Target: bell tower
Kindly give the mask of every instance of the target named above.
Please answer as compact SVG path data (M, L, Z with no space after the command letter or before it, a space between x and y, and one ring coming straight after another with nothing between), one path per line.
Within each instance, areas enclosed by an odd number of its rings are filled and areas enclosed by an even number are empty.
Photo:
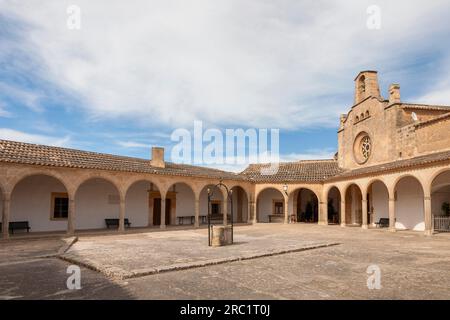
M378 81L377 71L364 71L359 73L355 80L355 96L354 103L355 105L359 103L365 99L369 97L375 97L379 99L382 99L380 92Z

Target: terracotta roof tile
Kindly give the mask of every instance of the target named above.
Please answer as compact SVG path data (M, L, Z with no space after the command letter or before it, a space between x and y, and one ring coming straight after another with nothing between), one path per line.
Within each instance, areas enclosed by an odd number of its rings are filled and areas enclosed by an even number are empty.
M376 174L382 172L387 172L402 169L423 165L427 165L432 164L437 162L448 161L450 160L450 150L448 151L440 152L396 161L363 168L353 170L343 171L330 179L331 180L340 179L364 175Z
M209 168L166 162L166 168L161 168L150 166L150 160L121 156L70 149L65 148L40 145L4 140L0 140L0 162L19 163L24 164L48 166L105 170L146 173L150 173L164 175L187 176L195 176L211 178L236 179L241 180L245 178L233 173Z
M264 168L268 169L270 165L268 164L255 164L251 165L240 174L247 177L252 181L257 182L277 182L281 183L288 182L322 182L332 177L341 172L338 166L337 160L319 160L313 161L307 160L309 161L304 161L280 163L278 169L274 175L264 175L260 170Z

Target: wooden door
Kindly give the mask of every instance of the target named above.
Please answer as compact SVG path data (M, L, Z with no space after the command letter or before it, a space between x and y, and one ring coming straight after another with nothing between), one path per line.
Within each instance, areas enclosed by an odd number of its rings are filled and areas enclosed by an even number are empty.
M161 198L154 198L153 201L153 225L155 226L159 226L161 223Z
M166 199L165 217L165 223L166 225L170 225L171 223L171 199Z

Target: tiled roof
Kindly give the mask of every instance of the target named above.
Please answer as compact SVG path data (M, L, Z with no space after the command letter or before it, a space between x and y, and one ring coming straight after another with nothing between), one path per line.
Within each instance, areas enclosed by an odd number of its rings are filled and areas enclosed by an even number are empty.
M405 103L401 102L403 103L399 103L402 107L403 108L409 109L432 110L442 110L444 111L450 109L450 106L438 105L417 104L409 103Z
M358 169L345 171L339 168L336 160L314 160L280 163L277 171L273 174L264 174L263 169L270 168L270 164L252 164L239 174L203 167L166 162L166 168L160 168L149 165L151 160L84 151L4 140L0 140L0 162L59 167L106 170L157 174L164 175L202 177L207 178L241 180L247 180L258 183L269 182L278 183L301 182L308 182L312 183L344 179L364 175L368 175L403 169L411 167L431 164L444 161L450 161L450 150L426 155Z
M150 165L150 160L99 153L83 151L65 148L40 145L4 140L0 140L0 162L19 163L24 164L48 166L105 170L146 173L181 176L194 176L210 178L237 179L241 180L244 178L237 174L209 168L187 165L170 163L166 162L166 168L161 168L155 167Z
M344 171L331 178L334 179L339 179L363 175L377 174L377 173L390 171L408 168L416 166L432 164L438 162L446 161L450 160L450 151L443 151L445 152L440 152L417 157L401 160L396 161L378 165L352 170Z
M267 169L271 166L268 164L255 164L251 165L245 170L241 174L246 177L255 182L277 182L281 183L288 182L321 182L334 176L341 172L338 166L337 160L319 160L313 161L307 160L309 161L304 161L280 163L277 171L273 174L263 174L261 169Z
M417 127L421 127L429 125L434 123L437 122L444 120L448 118L450 118L450 112L448 113L446 113L440 116L438 116L428 120L420 122L416 124Z

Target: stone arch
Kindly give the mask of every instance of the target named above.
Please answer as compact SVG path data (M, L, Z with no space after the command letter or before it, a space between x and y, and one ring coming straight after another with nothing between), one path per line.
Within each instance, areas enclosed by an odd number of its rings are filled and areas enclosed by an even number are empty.
M239 184L235 184L235 185L231 187L233 200L233 221L240 223L247 222L249 219L249 206L250 200L246 189Z
M391 196L390 191L388 186L383 179L379 178L373 178L368 182L363 191L366 195L367 199L368 226L373 225L381 219L379 218L389 218L389 200Z
M159 193L159 186L152 180L145 178L134 179L124 187L125 215L133 227L145 227L153 225L153 204L152 197L155 193Z
M219 219L219 216L223 216L224 212L228 210L227 205L227 197L226 193L223 188L212 188L218 184L216 183L210 183L204 185L201 189L199 195L199 206L200 216L208 216L208 189L213 190L212 200L211 213L214 219Z
M450 219L450 167L445 170L440 170L434 174L429 188L430 192L431 208L431 213L434 220L434 227L436 231L449 231L450 227L449 225Z
M75 206L76 210L75 219L75 229L81 230L96 229L102 229L106 228L105 219L120 219L120 206L125 201L123 192L114 180L104 176L98 175L100 176L90 176L82 180L77 186L75 194Z
M181 180L179 181L175 181L168 186L165 197L167 202L166 206L170 205L170 223L165 222L168 224L182 224L191 222L189 219L181 217L195 217L195 203L197 199L197 195L194 187L186 181ZM191 221L194 223L194 220Z
M354 182L350 182L345 188L345 192L343 196L345 197L345 223L348 225L362 225L363 221L363 216L362 218L363 210L362 206L363 204L363 198L362 189L360 185Z
M20 221L28 221L30 227L32 232L66 231L68 227L68 220L69 190L66 183L53 174L44 171L40 172L28 173L19 177L11 184L10 203L10 213L9 222Z
M9 193L12 193L17 184L31 176L39 176L39 175L51 177L57 180L62 184L64 185L65 189L69 192L73 193L74 192L73 188L71 188L69 183L66 182L66 177L55 172L46 170L35 170L37 171L26 172L16 176L14 178L9 184L7 189L5 189L5 192L9 191Z
M266 222L275 221L280 222L280 220L284 221L284 214L279 212L284 212L285 208L284 207L288 199L286 195L276 187L272 186L268 186L260 190L256 195L256 218L257 222ZM271 216L275 217L273 220ZM281 204L282 210L280 207Z
M425 185L422 180L421 177L417 176L412 173L405 173L396 177L393 182L391 186L392 188L392 195L394 195L394 193L395 189L399 182L401 180L405 178L410 177L415 179L419 182L421 186L423 191L425 192L426 188L425 189Z
M446 172L450 171L450 167L446 167L448 168L441 168L435 171L431 174L430 174L429 178L424 181L423 186L425 192L430 191L433 184L437 177Z
M396 220L395 225L396 229L403 230L408 229L416 231L425 231L424 210L424 196L425 196L423 184L419 178L411 174L405 174L400 176L395 180L394 187L395 213Z
M289 192L289 200L292 200L292 209L295 219L295 221L299 222L310 223L319 223L320 198L316 192L312 189L305 186L301 186Z
M282 189L282 187L274 186L267 186L262 189L255 192L255 200L256 202L260 194L266 190L271 189L277 190L278 191L282 194L283 198L287 200L288 199L288 195L286 195Z
M330 187L326 189L325 198L323 199L326 199L327 211L328 217L327 215L328 224L340 224L341 222L341 210L342 194L340 189L335 185L331 185Z
M234 188L239 187L245 192L245 195L247 198L249 202L251 198L251 191L245 186L239 183L234 183L236 184L231 184L230 189L230 190Z
M124 199L124 197L126 189L120 185L118 181L112 177L107 175L97 174L99 175L89 175L84 177L80 180L79 180L74 189L74 194L76 194L82 185L90 180L97 179L108 181L110 183L117 189L122 200Z

